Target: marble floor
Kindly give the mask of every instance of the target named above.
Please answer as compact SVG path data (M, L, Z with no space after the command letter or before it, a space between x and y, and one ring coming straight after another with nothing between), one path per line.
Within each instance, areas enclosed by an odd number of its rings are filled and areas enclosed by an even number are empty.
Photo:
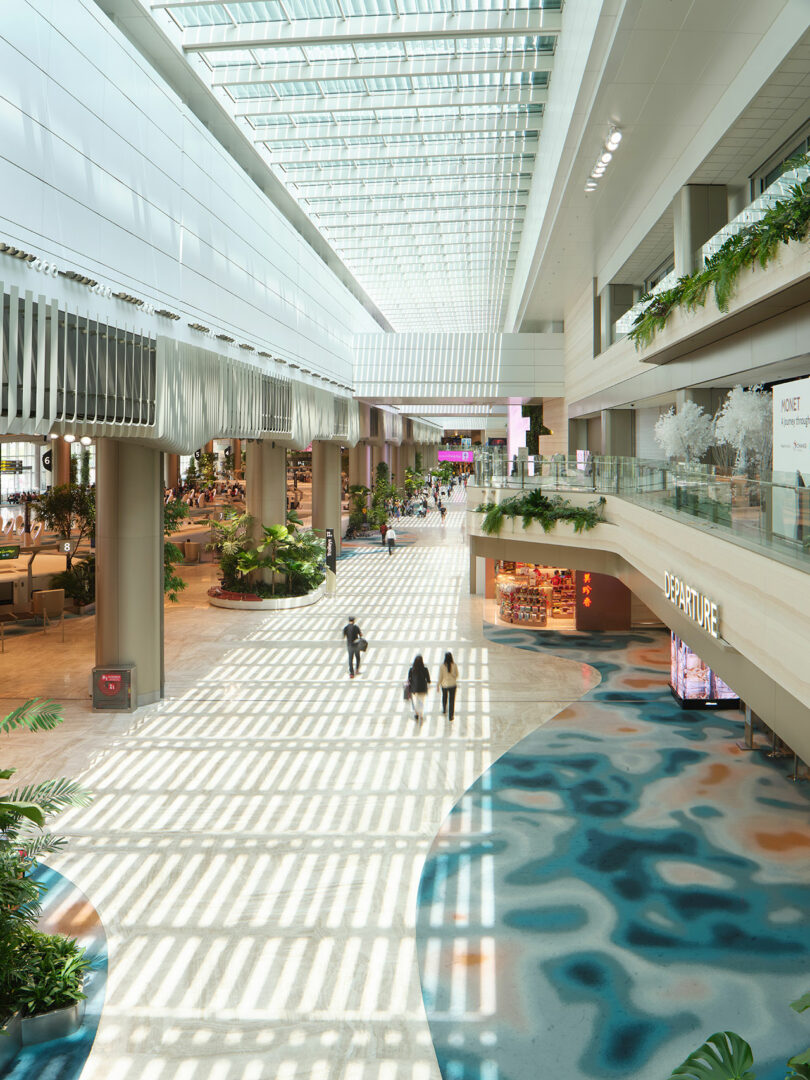
M109 966L106 1005L82 1080L432 1080L440 1075L424 1010L416 960L416 896L424 860L439 825L466 790L503 752L593 687L600 676L583 660L526 654L484 637L481 604L467 592L468 560L461 495L451 507L446 523L407 523L413 541L389 555L378 545L359 545L338 563L338 596L285 615L212 609L204 601L212 567L191 567L188 593L166 613L167 698L133 716L91 714L85 688L92 661L92 620L73 620L65 640L22 638L0 658L0 708L7 709L35 692L64 701L66 722L52 734L7 736L2 764L18 766L23 781L64 774L80 778L96 795L92 807L64 814L59 825L71 844L52 864L79 887L98 911L108 936ZM414 654L421 650L434 674L447 648L457 656L462 679L454 725L445 722L434 694L419 728L402 699L402 683ZM370 641L360 678L349 681L340 629L351 612Z

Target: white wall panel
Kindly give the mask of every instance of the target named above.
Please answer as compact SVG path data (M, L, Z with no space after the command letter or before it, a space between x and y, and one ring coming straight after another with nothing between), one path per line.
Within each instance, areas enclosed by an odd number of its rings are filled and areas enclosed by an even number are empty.
M274 206L90 0L25 0L4 6L0 43L0 190L0 238L183 316L176 324L137 311L143 333L162 333L263 366L262 360L188 329L187 322L198 322L311 369L351 383L354 333L376 333L378 325ZM134 318L131 305L98 296L62 277L48 282L48 293L76 310L114 322ZM31 272L18 266L5 276Z
M514 397L558 397L563 395L563 334L510 334L402 333L361 335L356 340L357 361L355 384L358 395L382 401L439 400L489 401Z

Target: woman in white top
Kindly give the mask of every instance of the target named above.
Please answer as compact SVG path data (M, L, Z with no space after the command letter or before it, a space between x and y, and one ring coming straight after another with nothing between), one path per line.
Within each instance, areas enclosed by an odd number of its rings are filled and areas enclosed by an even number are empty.
M457 683L459 671L451 652L447 652L441 666L437 684L437 691L440 690L442 694L442 713L448 715L449 721L453 722Z

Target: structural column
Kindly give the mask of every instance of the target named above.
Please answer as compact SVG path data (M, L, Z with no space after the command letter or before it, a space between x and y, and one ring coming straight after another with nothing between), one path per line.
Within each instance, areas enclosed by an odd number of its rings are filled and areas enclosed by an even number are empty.
M602 447L602 453L607 456L630 457L634 456L635 450L635 412L631 409L611 409L601 411Z
M135 667L135 703L139 706L158 701L163 695L163 511L161 493L161 452L121 440L99 439L96 444L97 509L96 532L96 665L105 666L133 663Z
M370 465L371 451L370 446L362 441L349 450L349 486L358 485L371 488L371 469Z
M53 485L66 485L70 483L70 472L71 446L62 437L52 442L52 467L51 476Z
M261 537L261 525L285 524L287 509L287 462L286 448L275 441L249 441L247 449L246 486L246 509L256 520L256 535Z
M390 448L391 472L392 481L401 489L404 485L405 468L407 463L406 448L402 445L392 444Z
M178 454L165 454L165 484L167 488L178 488L180 483L180 458Z
M673 202L673 232L675 273L680 276L692 273L696 269L695 256L698 249L728 222L728 204L726 187L721 185L685 185L677 194Z
M342 529L341 514L341 449L338 443L315 440L312 444L312 520L313 528L322 532L329 528L334 529L336 552L340 554Z
M568 428L564 398L543 398L543 425L550 430L551 434L544 436L540 436L539 443L540 453L544 456L551 456L558 453L566 454L568 450Z
M377 444L372 444L372 482L376 480L377 468L378 464L383 461L390 466L389 447L387 443Z

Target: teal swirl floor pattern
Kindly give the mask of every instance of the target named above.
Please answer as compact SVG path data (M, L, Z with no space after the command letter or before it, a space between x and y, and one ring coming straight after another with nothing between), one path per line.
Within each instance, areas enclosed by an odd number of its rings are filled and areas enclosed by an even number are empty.
M33 875L47 886L39 928L48 933L61 933L77 939L86 950L93 965L85 977L86 1006L84 1019L79 1030L69 1037L24 1047L5 1069L0 1069L1 1080L79 1080L95 1039L105 998L107 975L107 938L98 913L83 893L63 875L41 864Z
M603 678L592 692L522 741L490 768L451 811L424 866L418 899L417 928L423 995L441 1072L446 1080L663 1080L709 1033L736 1029L754 1045L757 1080L784 1080L786 1058L810 1044L810 1025L786 1006L810 987L810 800L805 786L790 783L785 765L737 748L741 720L737 712L683 712L668 691L669 635L653 632L626 634L545 634L486 626L489 640L589 663Z

